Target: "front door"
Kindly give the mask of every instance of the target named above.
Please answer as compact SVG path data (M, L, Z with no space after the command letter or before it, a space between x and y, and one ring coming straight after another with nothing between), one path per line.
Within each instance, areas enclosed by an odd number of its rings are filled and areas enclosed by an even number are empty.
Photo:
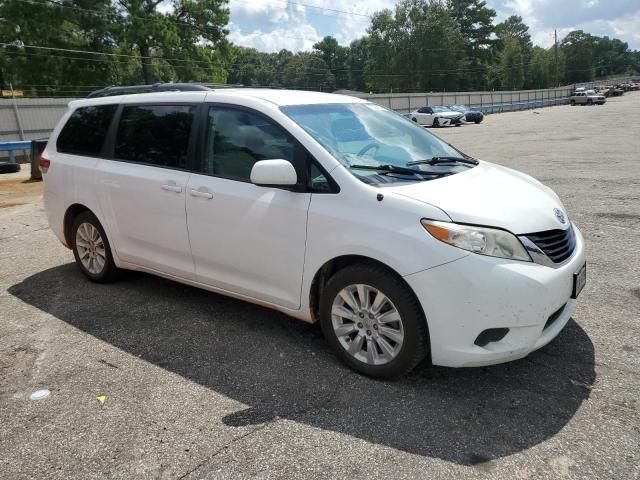
M188 229L197 280L212 286L289 308L299 308L305 250L307 217L311 194L284 189L253 185L249 180L252 166L256 161L268 159L286 159L293 163L296 149L295 142L284 130L262 115L245 110L221 106L211 106L207 115L206 144L200 173L190 175L186 196Z

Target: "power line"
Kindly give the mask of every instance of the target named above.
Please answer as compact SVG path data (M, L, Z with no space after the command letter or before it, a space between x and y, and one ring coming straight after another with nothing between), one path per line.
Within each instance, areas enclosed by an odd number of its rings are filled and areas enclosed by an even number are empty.
M132 58L138 60L142 59L155 60L163 60L169 62L185 62L189 64L197 64L202 63L210 67L244 66L247 64L237 63L214 65L204 60L193 60L174 58L169 58L158 56L146 56L106 52L98 52L85 50L22 44L24 45L18 45L0 42L0 46L16 48L25 48L55 52L71 53L93 55L120 58ZM467 69L461 68L451 69L429 70L414 71L408 74L384 74L391 76L405 76L420 73L428 74L443 73L478 72L484 71L487 68L495 68L493 67L478 67ZM87 59L80 57L61 56L60 58L72 59L76 60L99 61L95 59ZM319 74L324 74L332 70L312 67L304 70L320 70ZM354 70L346 69L342 69L346 71L366 71L363 69ZM9 54L15 52L5 52ZM494 67L498 69L503 67ZM521 64L524 66L529 64ZM377 75L372 73L370 75Z
M367 73L365 69L357 70L344 69L347 71L359 71L364 72L366 76L379 78L380 77L405 77L413 75L441 76L445 76L456 73L474 73L489 70L495 73L496 72L528 66L536 62L524 63L505 67L497 66L490 66L468 69L461 68L455 69L413 71L405 74L382 74L371 72ZM53 47L26 45L21 46L25 48L42 49L42 50L69 53L80 53L98 55L121 58L146 59L198 63L204 63L206 67L211 68L229 66L227 65L214 65L204 61L177 59L170 59L162 57L129 55L130 54L120 54L105 52L97 52L75 49L66 49ZM116 59L111 60L106 58L98 59L53 55L55 56L24 52L4 52L8 54L37 56L49 58L58 58L68 60L73 60L99 62L109 61L110 63L130 65L130 62L123 62ZM314 75L319 76L323 76L329 73L333 73L329 70L311 68L298 69L294 72L298 74L310 76ZM17 47L16 45L4 43L0 42L1 46ZM272 73L279 73L271 68L266 68L266 70ZM309 70L321 70L318 72L312 72ZM230 64L243 66L246 64ZM611 65L603 65L602 69Z

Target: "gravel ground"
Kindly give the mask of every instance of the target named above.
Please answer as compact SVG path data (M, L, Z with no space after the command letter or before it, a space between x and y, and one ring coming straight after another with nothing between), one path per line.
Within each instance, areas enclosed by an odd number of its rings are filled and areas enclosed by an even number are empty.
M326 347L318 328L259 307L142 274L132 274L114 285L95 285L85 280L73 264L71 252L61 246L47 227L39 191L22 183L26 174L4 175L0 192L0 479L54 478L261 478L345 478L640 479L640 134L640 94L633 93L598 107L558 107L488 116L482 124L433 131L472 155L528 172L555 189L586 238L590 274L573 319L553 343L520 361L481 369L449 369L423 365L402 381L383 382L361 377L342 366ZM38 402L29 399L32 391L47 387L51 396Z

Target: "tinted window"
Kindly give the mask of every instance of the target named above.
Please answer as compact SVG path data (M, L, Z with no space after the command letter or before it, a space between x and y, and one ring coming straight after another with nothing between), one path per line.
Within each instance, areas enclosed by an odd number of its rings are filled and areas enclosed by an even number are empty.
M272 122L258 115L242 110L220 107L211 107L208 114L208 128L204 172L209 174L249 181L252 167L258 160L275 159L285 159L294 162L294 143L283 129Z
M58 137L56 145L57 151L65 153L80 154L90 156L97 156L101 152L111 120L117 108L117 105L101 105L99 106L81 107L75 110L69 118Z
M196 106L160 105L145 105L143 106L124 106L116 137L114 153L115 158L124 160L176 168L186 168L189 139Z

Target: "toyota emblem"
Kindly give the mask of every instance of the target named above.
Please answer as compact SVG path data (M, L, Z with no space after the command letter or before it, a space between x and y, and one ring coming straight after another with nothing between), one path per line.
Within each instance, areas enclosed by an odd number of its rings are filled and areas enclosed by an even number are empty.
M563 211L555 207L554 212L554 213L559 222L564 225L565 223L566 225L566 217Z

